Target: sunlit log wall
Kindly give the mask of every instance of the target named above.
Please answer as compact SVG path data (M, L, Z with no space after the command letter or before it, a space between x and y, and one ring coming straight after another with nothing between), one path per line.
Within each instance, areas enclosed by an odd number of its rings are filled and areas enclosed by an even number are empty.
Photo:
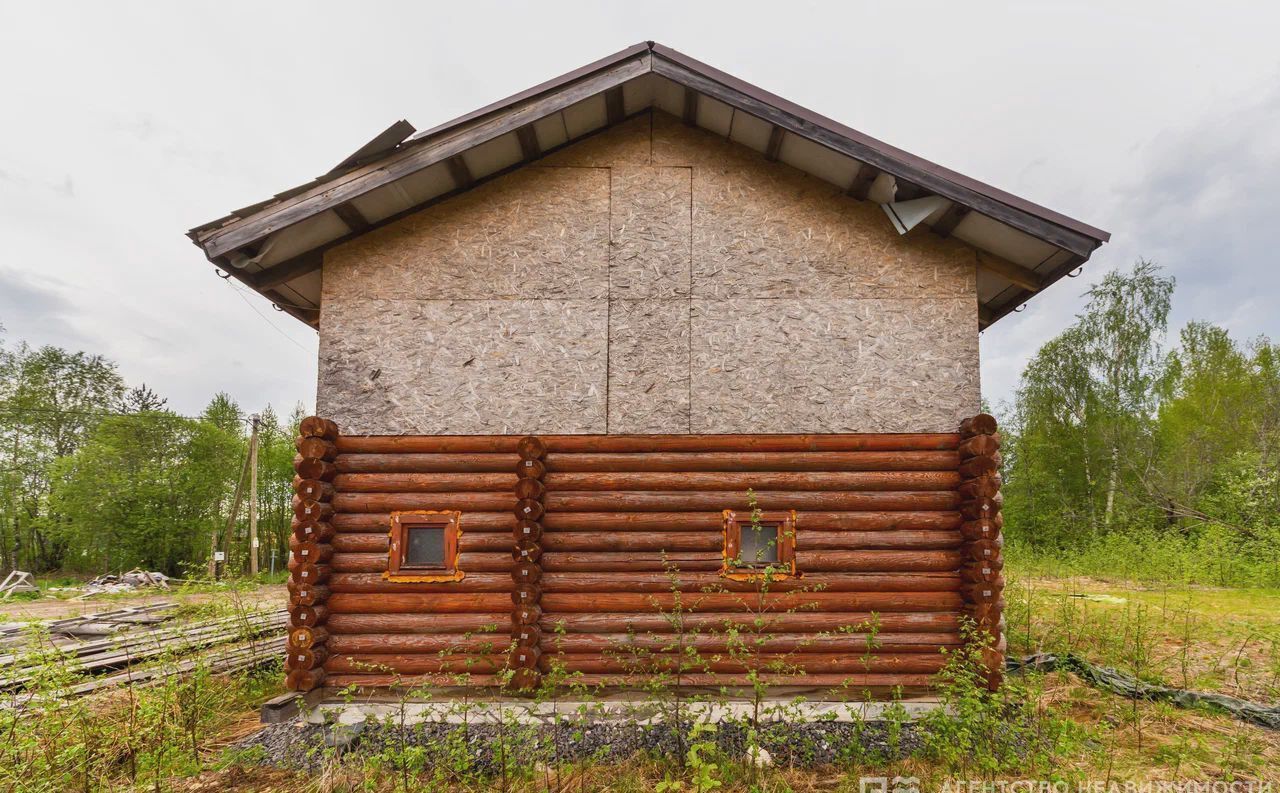
M757 665L773 682L816 687L850 686L851 690L928 687L946 659L943 650L959 647L964 614L1000 639L999 583L982 570L999 570L998 509L994 421L980 416L955 433L909 434L756 435L336 436L331 458L299 456L300 483L318 480L325 546L324 583L313 608L310 677L290 681L292 685L369 686L464 683L528 688L548 679L611 685L640 684L647 675L678 673L688 686L742 683L745 669ZM723 577L723 509L749 513L748 489L762 511L795 511L797 576L762 584ZM460 581L423 583L385 580L391 512L403 510L461 510ZM697 662L675 662L672 646L696 647ZM760 645L740 638L757 629L769 635Z

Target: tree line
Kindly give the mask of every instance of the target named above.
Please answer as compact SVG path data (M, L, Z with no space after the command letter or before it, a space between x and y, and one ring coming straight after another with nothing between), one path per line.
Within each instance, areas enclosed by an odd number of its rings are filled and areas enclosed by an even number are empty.
M1168 320L1176 284L1154 264L1139 261L1130 271L1109 274L1088 293L1086 306L1070 326L1040 349L1025 368L1012 400L997 407L1004 433L1005 529L1011 559L1089 574L1119 574L1231 584L1280 586L1280 347L1264 337L1241 342L1211 323L1189 322L1170 342ZM216 394L198 416L180 416L146 385L128 387L114 363L99 355L17 343L0 348L0 565L35 571L108 572L140 566L179 576L206 564L214 547L230 550L230 570L241 570L247 557L247 508L230 514L248 446L248 413L225 393ZM290 514L293 443L302 408L283 419L269 407L261 411L258 508L263 568L280 567L286 557Z
M199 416L182 416L167 407L167 400L144 385L128 386L115 363L102 356L50 346L35 348L19 343L0 346L0 567L40 572L59 570L94 574L141 567L180 577L201 573L214 547L228 550L228 571L240 571L247 559L247 505L231 520L233 497L248 451L250 422L247 412L225 393L215 394ZM300 406L283 419L269 406L260 412L258 501L260 556L264 568L283 567L288 547L294 434L303 412Z
M1219 584L1280 586L1280 348L1264 336L1241 343L1220 327L1201 321L1188 322L1170 344L1168 320L1176 283L1151 262L1139 261L1130 271L1111 273L1088 292L1087 304L1072 325L1042 347L1025 368L1013 400L999 409L1005 430L1005 532L1013 553L1084 573L1117 573Z

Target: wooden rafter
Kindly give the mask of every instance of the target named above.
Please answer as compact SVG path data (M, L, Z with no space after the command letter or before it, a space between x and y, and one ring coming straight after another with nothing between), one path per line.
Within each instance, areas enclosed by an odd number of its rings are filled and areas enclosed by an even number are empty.
M370 228L371 224L358 209L351 202L337 205L332 209L335 213L351 231L357 232L366 230Z
M687 87L684 92L682 117L683 123L689 126L696 126L697 120L698 97L697 92Z
M475 180L463 157L459 154L450 158L445 162L457 189L465 189L473 185Z
M847 191L848 195L858 200L867 200L871 187L880 173L879 169L864 163L860 168Z
M1031 292L1038 292L1044 287L1043 278L1032 270L987 253L977 252L977 266L997 275L1019 287Z
M785 131L776 126L771 129L771 133L764 153L765 159L771 161L778 161L785 134Z
M605 91L604 96L606 107L607 123L613 125L621 122L625 116L625 109L623 89L622 86L616 86Z
M537 159L542 155L541 147L537 137L536 130L532 124L527 124L517 129L516 133L521 149L524 160L529 161Z
M946 211L943 215L932 227L932 231L939 236L945 238L951 235L959 224L970 212L969 208L959 204L953 203Z

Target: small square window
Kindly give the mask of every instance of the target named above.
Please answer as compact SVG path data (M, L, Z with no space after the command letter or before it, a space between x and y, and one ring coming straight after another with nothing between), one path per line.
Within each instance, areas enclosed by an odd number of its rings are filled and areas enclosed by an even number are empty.
M758 512L725 510L723 514L724 522L724 564L721 573L732 578L743 579L758 578L771 569L775 578L795 574L795 512Z
M461 512L414 511L392 513L388 565L385 577L389 580L424 582L460 580L463 576L457 565Z

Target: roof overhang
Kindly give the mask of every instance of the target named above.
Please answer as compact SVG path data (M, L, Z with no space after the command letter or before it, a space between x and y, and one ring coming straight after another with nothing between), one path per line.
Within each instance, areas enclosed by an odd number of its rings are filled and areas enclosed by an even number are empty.
M985 327L1024 304L1031 296L1079 267L1110 235L1106 232L902 151L654 42L645 42L434 128L415 134L408 122L398 121L321 177L187 232L213 263L273 301L282 310L313 326L319 321L320 267L325 250L522 166L654 107L838 186L853 198L887 204L937 196L923 222L941 236L953 236L978 250L979 327Z

